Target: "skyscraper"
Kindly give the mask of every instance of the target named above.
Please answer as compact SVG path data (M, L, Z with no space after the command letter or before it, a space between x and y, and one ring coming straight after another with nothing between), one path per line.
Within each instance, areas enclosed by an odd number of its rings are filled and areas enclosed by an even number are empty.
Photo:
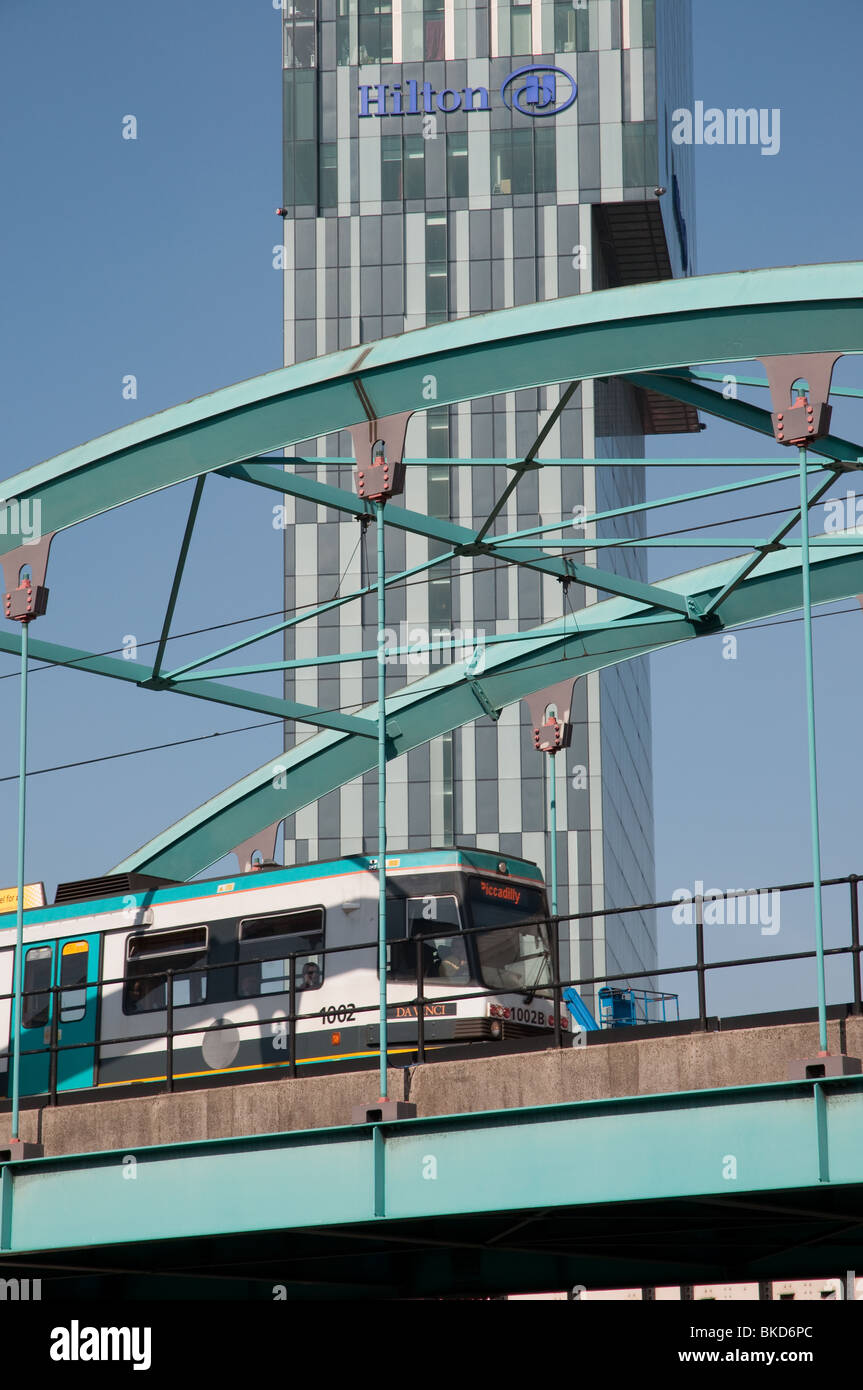
M458 317L691 271L694 226L691 150L670 144L671 111L691 101L690 0L288 0L283 22L285 364ZM649 670L639 660L578 681L572 749L556 759L562 913L649 901L654 894ZM527 710L514 707L437 740L389 766L389 834L393 848L456 843L497 848L545 863L545 766L532 745ZM644 470L591 462L644 457L644 434L697 429L695 412L618 382L580 384L541 448L540 459L569 461L526 474L498 519L500 529L511 530L644 500ZM404 506L472 526L482 524L511 474L502 462L526 455L563 387L511 393L416 414L409 427L406 456L424 461L408 468ZM419 645L437 629L470 646L478 635L516 631L597 601L601 594L523 569L464 559L387 593L392 645ZM375 562L355 521L287 498L285 608L314 605L367 583ZM297 814L286 828L286 856L299 861L376 848L376 796L373 779L347 785ZM572 934L572 971L586 976L654 967L655 925L643 916L587 919ZM375 613L359 599L287 634L286 658L375 647ZM325 707L349 709L375 700L375 663L289 670L285 695ZM393 532L387 536L387 571L400 571L434 553L433 545ZM351 458L350 436L343 431L294 450L300 458ZM353 468L343 463L289 463L286 467L352 489ZM426 674L435 655L416 653L389 666L391 687ZM604 550L601 564L644 579L644 551ZM643 534L643 514L603 525L602 536Z

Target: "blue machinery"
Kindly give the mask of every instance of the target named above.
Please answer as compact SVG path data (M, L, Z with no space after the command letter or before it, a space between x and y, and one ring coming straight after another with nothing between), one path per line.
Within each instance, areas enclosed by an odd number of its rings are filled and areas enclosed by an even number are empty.
M463 319L273 372L137 422L6 480L0 519L0 550L6 581L6 616L21 623L21 633L0 633L0 649L22 660L18 889L19 943L22 929L25 831L26 673L29 657L180 695L255 710L318 727L318 733L283 755L261 767L164 831L116 867L186 879L239 845L248 846L302 806L377 766L381 812L379 874L384 894L386 762L447 731L542 691L550 664L559 683L677 643L803 607L813 874L820 881L811 606L854 595L863 590L863 535L811 536L801 521L844 471L859 467L863 447L830 433L831 372L838 355L863 352L863 263L741 273L605 291ZM378 702L357 714L328 711L246 690L232 681L296 663L217 664L260 639L318 615L321 608L293 617L167 672L162 664L202 490L211 475L330 507L378 526L378 611L383 622L386 587L451 561L484 556L601 590L609 598L531 630L490 638L481 675L467 662L454 662L386 697L380 678ZM478 531L385 503L401 491L404 468L429 462L403 459L404 427L411 412L426 408L425 385L434 380L436 406L519 389L567 383L557 414L581 382L613 375L796 448L795 467L777 470L775 459L747 460L773 472L587 517L582 535L567 537L568 519L509 534L491 530L501 503ZM194 479L195 487L155 661L149 666L28 638L28 625L45 610L48 547L57 532L153 492ZM681 535L623 540L595 534L603 520L799 478L800 500L771 534L759 537ZM647 585L585 560L620 545L674 548L716 546L735 557ZM358 466L358 494L296 476L276 450L343 428L352 429ZM740 380L771 388L773 413L710 388L717 376L698 367L761 359L767 377ZM382 536L384 523L442 544L442 553L399 574L384 574ZM816 988L822 1054L827 1045L820 893L815 891ZM40 502L43 538L37 546L19 547L15 520L22 503ZM538 458L546 428L525 460L504 460L514 471L507 495L527 469L584 462ZM24 1179L24 1190L54 1185L50 1166ZM335 660L382 662L378 651L342 653ZM713 466L725 460L689 460L690 466ZM385 1056L386 1012L380 1025ZM350 593L324 607L356 599Z

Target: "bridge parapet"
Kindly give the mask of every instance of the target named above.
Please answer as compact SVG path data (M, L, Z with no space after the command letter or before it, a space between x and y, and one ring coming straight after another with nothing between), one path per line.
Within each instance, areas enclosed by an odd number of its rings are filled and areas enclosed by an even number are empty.
M818 1026L815 1021L663 1036L641 1036L630 1041L598 1042L585 1047L480 1057L389 1071L389 1095L408 1095L422 1117L552 1105L564 1102L665 1094L787 1081L791 1063L818 1051ZM352 1108L375 1100L375 1074L367 1071L209 1087L161 1095L104 1099L22 1112L21 1138L41 1142L46 1156L124 1149L131 1151L155 1145L324 1128L350 1123ZM829 1051L863 1054L863 1016L829 1023ZM0 1116L0 1144L8 1143L10 1115Z

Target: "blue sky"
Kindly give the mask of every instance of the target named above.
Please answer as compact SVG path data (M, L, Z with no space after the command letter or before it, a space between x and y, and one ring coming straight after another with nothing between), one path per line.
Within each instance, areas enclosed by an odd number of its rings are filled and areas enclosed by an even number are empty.
M279 14L268 0L211 0L205 7L158 0L134 7L93 0L82 6L4 0L0 22L0 169L6 214L0 223L5 331L0 349L0 472L5 476L119 425L280 364L281 278L272 265L281 179ZM707 105L781 108L781 151L766 158L755 148L703 147L696 151L698 273L861 257L858 89L863 17L858 0L760 0L695 1L695 96ZM725 661L714 638L652 660L658 893L701 880L715 887L743 887L810 877L801 624L790 623L740 635L737 661ZM277 751L278 729L268 728L149 755L30 779L28 874L50 884L105 869L165 825ZM34 636L107 649L155 638L184 521L175 491L60 535L51 554L51 609ZM53 670L33 674L30 761L33 769L258 722L211 706ZM175 625L177 631L278 609L281 554L269 496L211 479ZM824 872L839 874L863 867L849 789L861 777L852 702L863 672L863 613L854 610L815 622ZM652 441L651 453L668 457L781 455L713 422L701 437ZM716 952L799 949L812 924L789 905L777 938L740 928L732 946L718 934L710 942ZM15 782L0 782L0 882L14 881ZM6 657L0 663L0 703L8 734L0 776L14 775L17 682ZM722 1006L767 1007L768 987L724 989ZM863 412L842 404L835 422L847 435L863 439ZM681 470L654 471L649 484L655 497L683 487ZM862 385L855 360L838 367L837 384ZM747 510L777 506L772 495L749 493ZM137 400L123 400L122 377L137 376ZM654 564L657 576L686 564L676 555ZM122 120L133 113L139 139L121 139ZM668 933L665 950L684 950L682 937Z

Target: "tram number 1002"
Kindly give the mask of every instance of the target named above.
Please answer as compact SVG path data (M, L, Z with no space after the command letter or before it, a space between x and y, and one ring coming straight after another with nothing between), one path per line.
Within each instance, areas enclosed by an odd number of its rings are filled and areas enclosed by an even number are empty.
M337 1022L342 1023L355 1020L355 1004L341 1004L338 1006L327 1006L321 1009L321 1016L324 1023L331 1025Z

